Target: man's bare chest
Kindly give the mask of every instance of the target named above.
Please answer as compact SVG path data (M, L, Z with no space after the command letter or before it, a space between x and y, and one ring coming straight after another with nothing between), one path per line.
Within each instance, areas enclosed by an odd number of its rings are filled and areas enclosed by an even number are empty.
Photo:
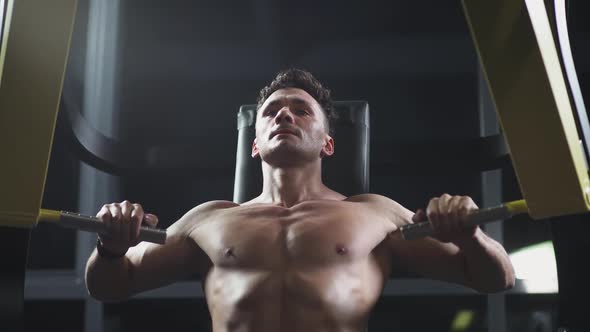
M200 230L208 236L200 238L199 244L216 266L225 267L260 269L284 269L289 266L304 267L312 267L327 264L343 263L366 258L385 237L383 229L376 218L357 204L344 202L314 202L305 203L290 209L267 205L238 207L226 210L214 216Z

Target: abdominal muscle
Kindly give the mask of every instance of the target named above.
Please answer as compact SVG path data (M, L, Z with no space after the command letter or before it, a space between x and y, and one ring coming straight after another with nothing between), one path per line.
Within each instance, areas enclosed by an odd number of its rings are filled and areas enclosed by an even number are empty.
M268 332L329 331L366 331L368 315L380 294L384 280L382 268L373 256L356 262L340 263L331 266L301 267L291 267L284 271L241 270L213 267L205 280L205 291L212 319L214 332L247 331Z

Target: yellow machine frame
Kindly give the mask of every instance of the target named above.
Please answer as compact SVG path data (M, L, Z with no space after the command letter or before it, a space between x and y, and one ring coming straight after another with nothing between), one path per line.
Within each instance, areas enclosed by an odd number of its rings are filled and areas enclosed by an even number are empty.
M578 133L566 84L545 6L544 0L499 0L495 1L463 0L463 6L480 61L484 71L504 134L506 138L522 193L526 200L530 214L533 219L586 212L590 209L589 197L590 183L585 157Z
M7 0L7 5L0 57L0 150L1 156L0 189L0 226L32 227L36 225L40 211L64 75L77 4L77 0Z

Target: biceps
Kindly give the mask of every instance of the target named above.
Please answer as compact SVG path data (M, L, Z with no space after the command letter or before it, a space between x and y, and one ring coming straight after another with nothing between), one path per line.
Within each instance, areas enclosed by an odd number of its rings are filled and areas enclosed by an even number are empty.
M171 236L165 245L160 245L144 242L130 249L128 256L131 262L130 279L135 293L164 286L177 281L184 280L200 272L198 268L200 265L197 261L199 258L199 248L188 239L183 239L175 238Z
M455 245L442 243L431 238L424 238L424 239L405 241L407 240L397 240L389 242L392 250L393 266L399 266L408 272L414 273L427 278L459 283L465 283L465 278L464 259L458 248Z

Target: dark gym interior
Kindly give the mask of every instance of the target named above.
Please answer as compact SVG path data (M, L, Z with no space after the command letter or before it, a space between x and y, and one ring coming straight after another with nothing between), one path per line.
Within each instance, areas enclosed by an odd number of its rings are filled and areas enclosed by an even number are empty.
M445 193L470 195L479 206L522 198L509 158L487 165L462 145L483 136L497 134L499 127L460 2L428 0L412 1L270 1L266 0L234 1L129 0L123 1L79 0L60 108L80 113L96 130L123 146L140 149L152 146L176 148L169 161L172 166L154 170L143 168L110 169L81 161L68 133L68 122L59 114L43 199L45 208L95 215L102 204L130 200L159 216L161 229L168 226L197 204L216 199L233 200L237 134L236 115L240 106L255 103L259 89L268 84L279 70L293 67L309 70L332 91L333 100L363 100L369 104L371 125L370 170L370 191L390 198L413 210L424 207L430 198ZM25 287L25 331L48 330L96 332L143 331L212 331L208 310L201 290L190 286L138 297L119 303L99 303L86 294L79 276L96 237L42 223L31 232ZM530 291L522 288L491 296L473 293L461 287L446 287L409 275L393 275L369 320L369 331L474 331L553 332L563 325L572 300L561 298L548 261L555 259L547 255L532 264L540 267L541 279L553 281L549 288ZM502 242L509 254L538 245L553 247L552 221L520 217L484 228ZM581 88L588 104L590 93L589 5L581 1L568 1L572 47ZM580 245L578 257L586 257L589 248ZM590 227L580 225L579 233Z

